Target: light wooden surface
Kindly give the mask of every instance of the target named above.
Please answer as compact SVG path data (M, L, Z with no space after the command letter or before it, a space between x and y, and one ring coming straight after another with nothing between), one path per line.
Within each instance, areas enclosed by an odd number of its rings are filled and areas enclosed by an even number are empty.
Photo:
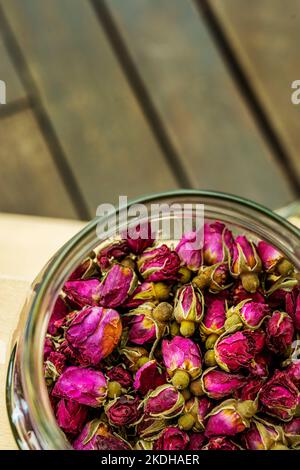
M0 449L15 449L16 445L9 426L6 410L5 397L5 387L7 364L9 357L11 343L11 336L17 325L20 310L23 304L31 282L49 259L61 246L84 226L83 222L42 218L0 214L0 384Z

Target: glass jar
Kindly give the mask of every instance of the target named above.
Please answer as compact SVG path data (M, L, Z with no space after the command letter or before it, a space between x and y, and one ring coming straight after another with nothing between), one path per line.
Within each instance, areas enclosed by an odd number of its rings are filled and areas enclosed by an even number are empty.
M105 240L97 237L96 228L100 218L96 218L61 248L49 262L33 283L26 302L23 308L19 324L14 339L7 377L7 408L11 426L17 443L20 449L72 449L56 423L50 404L43 376L43 346L48 323L53 306L64 282L68 276L89 252ZM152 203L183 204L204 204L205 220L221 220L231 228L244 233L254 240L258 238L267 241L279 249L300 271L300 231L280 216L261 206L245 199L220 193L192 190L181 190L142 198L131 202L128 206L138 203L144 204L149 208ZM108 214L105 221L109 223L112 216Z

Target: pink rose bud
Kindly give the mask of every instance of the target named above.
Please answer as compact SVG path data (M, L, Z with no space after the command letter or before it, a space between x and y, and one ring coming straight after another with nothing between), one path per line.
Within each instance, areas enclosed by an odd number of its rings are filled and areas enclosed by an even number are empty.
M150 418L146 416L144 416L142 420L138 423L136 430L136 434L142 439L149 440L155 439L162 430L166 428L166 420L164 419Z
M166 383L166 379L165 374L162 374L158 367L157 362L154 360L148 362L138 369L135 378L133 386L135 390L142 394L144 396L151 390L153 390L162 385Z
M279 264L284 259L284 255L281 253L271 245L264 241L260 241L257 246L257 251L261 259L263 266L264 270L268 272L274 272Z
M69 399L81 404L93 407L101 407L107 395L107 382L102 372L87 368L83 368L71 366L64 371L57 381L53 389L52 393L54 397Z
M233 399L228 399L213 409L207 416L208 419L205 431L205 436L209 438L217 436L233 436L244 431L244 430L250 426L249 418L253 416L256 413L257 409L254 402L239 402Z
M69 345L80 362L85 365L98 365L102 359L108 356L117 345L121 335L122 329L122 324L118 312L112 309L108 309L101 307L89 307L81 310L71 322L68 327L65 334L66 339Z
M263 294L258 290L256 292L252 293L246 291L243 286L241 282L237 282L237 283L233 289L232 293L233 295L233 302L235 306L244 300L250 300L254 302L261 303L265 303L265 298Z
M159 387L150 393L145 400L145 404L144 409L145 413L151 417L158 418L167 418L165 419L173 418L178 415L183 411L185 402L184 398L180 392L174 387L166 384Z
M87 279L93 277L95 277L100 274L97 268L97 266L94 262L92 258L88 257L74 270L70 276L69 275L68 281L71 281L83 279Z
M203 446L206 439L203 433L191 433L189 437L189 443L186 449L187 450L193 450L191 451L201 450Z
M88 408L85 406L70 400L61 399L58 404L56 410L56 416L57 422L60 428L67 434L73 435L77 435L82 429L87 418L88 414Z
M99 305L99 297L100 281L97 279L89 279L87 280L81 280L67 281L64 285L63 289L68 299L73 302L80 307L83 307L87 305L94 306Z
M44 376L47 384L50 385L60 376L65 368L66 360L66 359L65 355L59 352L54 351L49 354L47 361L45 362L44 369Z
M106 246L99 251L97 255L97 260L98 264L102 271L107 271L111 266L114 261L119 261L129 254L129 248L128 244L126 240L118 240Z
M131 387L133 382L133 380L132 376L128 370L122 365L118 365L111 368L111 369L106 372L107 377L111 380L109 381L115 381L119 383L123 388L127 389Z
M241 450L241 448L236 444L232 442L232 441L225 437L215 437L211 439L210 439L208 443L204 446L203 445L202 450L208 450L212 451L215 450L228 451L232 451Z
M262 411L272 416L274 416L284 421L289 421L295 414L299 398L299 393L298 389L289 378L286 372L276 371L273 377L268 382L264 384L259 394L259 400L262 406Z
M199 236L199 241L197 241L197 236L196 232L189 232L184 234L175 249L178 254L182 264L192 271L198 271L198 270L202 264L202 251L201 240Z
M250 400L255 401L259 392L263 385L265 381L265 380L260 377L254 377L250 376L247 378L245 378L245 382L243 387L237 390L234 395L236 399L237 398L242 401Z
M236 313L238 311L241 319L243 323L244 323L246 327L255 329L259 327L265 319L270 313L270 309L268 305L264 303L261 303L249 301L243 301L242 303L233 308Z
M283 427L283 430L286 438L288 442L292 447L296 447L299 446L300 442L300 417L296 417L298 418L293 418L289 423L285 423Z
M135 254L140 254L147 248L153 245L155 238L152 233L151 228L151 222L145 222L132 227L130 227L125 237L127 241L129 247L131 251Z
M76 439L73 444L73 448L76 450L131 450L130 444L123 439L112 434L109 430L107 424L98 419L94 419L85 425L80 435Z
M206 311L202 320L200 328L202 332L206 335L213 333L220 334L224 332L224 326L226 319L225 300L217 296L205 296L205 302L207 306Z
M222 222L216 221L215 223L209 224L204 224L204 241L203 252L205 264L210 265L226 261L232 250L233 240L231 233Z
M173 280L177 280L178 276L178 271L180 267L180 259L177 253L169 248L165 244L155 248L148 249L142 253L138 259L138 268L143 278L154 282L167 280L169 281Z
M273 424L269 423L263 420L256 420L254 419L251 424L249 429L246 430L242 437L242 441L247 450L270 450L271 447L278 442L282 443L284 439L282 428Z
M266 331L267 336L266 339L266 343L269 350L276 354L284 354L289 346L292 344L294 333L294 329L293 322L291 318L288 314L283 312L275 311L272 316L267 322Z
M286 293L285 301L286 311L291 317L293 319L294 325L295 328L297 332L300 332L300 292L299 287L295 287L291 292Z
M195 421L193 428L193 430L198 431L204 431L206 422L206 417L213 406L211 401L205 396L200 397L194 397L188 400L185 404L185 412L190 414L194 417Z
M258 354L262 351L265 343L265 333L259 330L251 331L253 330L245 330L243 331L239 331L235 333L223 336L217 341L214 348L215 352L215 358L219 366L227 372L234 372L242 368L248 368L255 357Z
M192 379L197 378L201 374L202 366L201 352L198 345L194 343L191 339L179 336L175 336L172 340L163 340L162 345L162 354L164 363L167 369L167 373L172 377L177 370L186 370Z
M170 293L171 287L161 282L153 283L155 282L144 282L136 288L132 294L123 305L123 307L130 308L135 308L144 303L148 301L153 302L157 300L167 300Z
M58 297L54 306L49 322L48 326L48 330L47 330L50 335L54 336L56 335L63 324L66 316L68 315L69 310L67 306L61 297Z
M300 360L298 359L299 360L295 360L291 363L288 366L285 370L286 373L289 379L295 384L297 388L300 388Z
M142 345L148 343L155 343L156 339L160 337L162 326L157 323L151 316L153 309L155 305L151 303L145 303L137 308L127 315L128 325L129 329L128 340L135 344Z
M269 374L269 368L272 362L272 357L267 353L260 353L262 354L257 354L249 366L248 370L252 376L257 376L263 378L267 378Z
M257 253L256 248L253 242L247 240L246 236L238 236L235 240L233 247L233 254L231 262L231 273L233 277L239 277L240 275L244 289L249 292L255 292L259 286L259 279L257 275L262 269L262 264L260 259Z
M200 322L203 315L203 298L202 293L191 284L187 284L178 289L176 294L174 312L174 316L177 322L180 323L184 321L191 321L196 323Z
M224 371L218 370L215 368L210 368L205 371L202 376L202 384L203 390L210 398L215 399L220 399L228 396L233 394L236 390L244 386L245 382L245 377L240 374L232 374Z
M129 267L118 264L114 264L112 267L104 277L100 285L98 292L99 298L98 303L105 307L114 308L119 306L123 304L128 297L132 294L136 287L138 282L137 277L133 270Z
M128 395L123 395L110 402L105 408L105 412L108 418L110 424L114 426L131 426L137 422L141 416L142 411L139 407L140 401L136 397L134 398Z
M161 434L159 438L155 441L154 446L154 450L184 450L188 447L189 439L188 434L182 431L176 427L167 427Z

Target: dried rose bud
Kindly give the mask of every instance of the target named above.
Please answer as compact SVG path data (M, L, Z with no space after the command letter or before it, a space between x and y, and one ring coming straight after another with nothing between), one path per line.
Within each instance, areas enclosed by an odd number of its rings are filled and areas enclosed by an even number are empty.
M148 358L149 353L148 352L145 348L137 346L135 347L131 347L127 346L122 349L121 349L120 353L125 356L125 361L128 366L129 369L133 371L137 371L140 366L139 364L141 359Z
M139 407L140 402L137 397L132 397L128 395L123 395L110 402L105 408L105 412L108 418L110 424L114 426L130 426L134 425L138 421L141 416L142 411Z
M107 377L112 381L116 381L117 382L125 389L127 389L131 387L133 383L133 379L132 376L128 370L126 370L125 366L121 365L118 365L111 368L111 369L106 372Z
M243 285L244 289L249 292L255 292L259 286L259 279L257 275L261 270L262 264L260 259L257 253L255 246L253 242L247 240L246 236L238 236L235 240L233 247L233 253L231 265L231 273L233 277L240 277Z
M170 385L162 385L150 393L145 400L145 404L144 409L145 413L151 417L158 418L167 418L165 419L173 418L181 413L184 407L185 402L183 397L179 391L174 387Z
M220 399L232 395L234 391L244 386L245 381L245 377L240 374L234 374L219 370L215 368L210 368L205 371L202 376L202 386L205 393L211 398L216 399Z
M198 431L202 431L205 429L206 417L209 412L212 408L212 403L207 397L203 396L204 397L194 397L188 400L185 404L185 413L190 413L194 418L195 422L192 430Z
M241 450L241 448L236 444L227 438L225 437L212 437L206 445L202 447L202 450L213 450L232 451Z
M52 339L48 337L45 338L44 349L44 361L46 361L51 353L52 352L54 351L54 345Z
M249 429L246 430L242 437L242 441L244 445L247 450L269 450L275 443L280 442L284 440L283 432L281 427L267 422L263 420L254 419L251 424Z
M80 280L68 281L64 284L63 289L68 299L76 304L80 307L88 306L94 306L98 305L99 301L99 297L100 281L97 279L88 279L86 280Z
M293 270L293 265L286 259L282 253L281 253L271 245L264 241L260 241L257 247L257 251L260 257L265 271L272 273L275 271L280 275L286 275L290 274Z
M286 438L289 444L293 447L299 446L300 442L300 419L298 416L297 418L293 418L289 423L285 423L283 427L283 430Z
M207 296L205 300L207 307L205 314L200 325L200 332L204 334L204 335L208 335L212 333L220 334L224 332L224 325L226 320L226 316L225 301L217 297L215 298L211 298Z
M228 284L229 270L227 263L220 263L210 266L201 266L199 270L197 275L193 278L192 282L197 288L202 290L208 288L211 293L217 293L226 289L231 284Z
M73 443L73 448L76 450L131 450L129 443L119 437L117 437L110 432L107 425L100 420L94 418L94 420L86 424L81 433L76 439Z
M153 449L156 450L184 450L188 447L189 439L188 434L182 431L176 427L166 427L160 435L158 439L155 441Z
M184 234L175 249L178 254L182 264L192 271L198 271L198 270L202 264L202 259L201 240L197 241L197 232L189 232Z
M155 238L152 233L151 228L151 222L143 222L142 224L138 224L133 227L130 227L125 236L126 240L131 252L135 254L139 254L143 252L147 248L153 245Z
M65 368L66 362L66 356L63 354L59 352L54 351L49 354L49 355L46 362L44 364L44 375L47 385L50 385L57 380L57 379L62 373Z
M99 272L96 265L91 257L87 257L72 273L69 277L67 281L71 281L83 279L87 279L99 275Z
M102 359L108 356L113 350L118 343L122 330L122 324L118 312L112 309L108 309L101 307L89 307L81 310L71 322L66 330L65 336L68 343L81 364L88 365L98 365Z
M177 372L180 371L186 371L191 379L197 378L201 374L202 366L201 352L198 345L194 343L191 339L179 336L175 336L171 341L163 340L162 345L162 350L163 360L167 370L168 375L174 379Z
M291 318L288 314L283 312L275 311L270 318L267 323L266 328L266 343L269 350L276 354L284 354L289 346L292 344L294 333L294 329L293 322Z
M58 404L56 410L56 416L57 422L59 426L65 433L73 435L77 435L82 429L87 418L88 412L88 408L85 406L70 400L61 399Z
M295 384L297 388L300 388L300 360L298 359L289 364L287 368L286 367L285 372L289 379Z
M201 450L203 446L205 441L205 437L203 433L193 433L189 435L189 443L186 449L187 450L193 450L191 451Z
M250 300L254 302L263 303L265 303L265 298L263 294L258 289L256 292L252 293L246 291L243 286L241 282L238 281L232 291L232 298L234 305L236 305L244 300Z
M61 297L58 297L54 306L49 322L48 326L48 330L47 330L50 335L54 336L56 335L63 324L66 316L68 315L69 310L67 306Z
M97 255L97 260L98 264L102 271L106 271L110 268L113 261L116 260L118 261L123 259L124 257L128 255L129 251L129 247L127 241L123 240L119 240L109 244L101 249L100 250Z
M150 249L145 250L140 256L137 262L139 270L144 279L155 282L160 281L169 280L176 280L178 277L178 271L180 267L180 259L177 253L171 250L165 244L158 247Z
M202 294L198 289L194 288L192 284L186 284L177 291L175 299L174 316L178 323L187 322L200 323L203 315L203 298Z
M259 394L259 400L262 406L262 411L272 416L274 416L284 421L289 421L293 416L295 414L299 398L299 393L298 389L289 378L286 372L276 371L273 377L264 384Z
M148 343L152 343L154 349L157 341L163 334L165 330L166 325L153 319L152 312L155 306L154 304L150 303L145 303L129 313L125 318L129 321L128 324L129 329L128 338L129 341L135 344L142 345Z
M144 303L148 301L153 302L157 300L159 301L163 301L168 299L171 291L171 286L163 283L164 282L159 282L155 283L146 281L137 287L132 294L123 305L123 307L131 308L135 308Z
M295 287L291 292L287 292L285 297L285 301L286 311L291 317L293 320L295 329L298 333L300 330L300 291L299 287Z
M263 378L267 378L269 374L269 367L270 367L272 360L272 356L267 353L259 353L261 354L257 354L253 360L249 365L248 369L251 375Z
M251 401L245 402L239 402L233 399L228 399L213 409L207 416L208 419L205 431L205 436L209 438L216 436L234 436L243 431L251 425L249 419L256 413L257 409L255 403Z
M237 398L242 401L250 400L255 401L259 392L264 384L265 380L259 377L253 377L249 376L248 378L245 378L245 381L243 387L239 389L234 393L234 397Z
M128 297L132 294L135 289L137 285L138 280L136 275L134 271L129 267L123 266L120 264L114 264L104 277L100 285L98 292L98 303L103 306L113 308L122 305Z
M265 333L259 330L245 330L243 331L239 331L235 333L223 336L217 341L214 348L216 361L221 368L228 372L234 372L242 368L248 368L255 356L261 352L265 343Z
M204 224L204 239L203 252L205 264L209 265L213 265L227 260L230 253L232 249L233 241L232 234L226 227L223 223L216 221L215 223L209 224Z
M138 370L136 374L133 386L135 390L142 394L144 396L151 390L153 390L162 385L166 383L166 379L165 374L162 374L158 367L157 362L154 360L149 361L140 368Z
M66 369L59 378L54 387L52 393L54 397L64 398L75 401L81 404L93 407L100 407L105 399L107 392L107 383L105 377L102 372L87 368L83 368L72 366Z
M248 300L243 300L237 305L230 308L226 313L227 319L225 323L225 329L228 329L236 325L242 326L244 324L247 328L254 329L259 328L265 319L270 313L270 309L268 305L264 303L259 303Z

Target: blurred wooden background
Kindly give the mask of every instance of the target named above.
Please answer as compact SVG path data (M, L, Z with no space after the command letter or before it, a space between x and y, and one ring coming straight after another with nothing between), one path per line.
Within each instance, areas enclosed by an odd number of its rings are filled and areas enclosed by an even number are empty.
M300 107L291 103L291 83L300 77L299 51L300 39L300 0L91 0L0 0L0 77L7 85L7 105L0 105L0 211L59 217L87 219L94 216L97 205L103 202L116 202L119 194L126 194L130 198L147 193L183 187L226 191L250 198L273 208L286 204L300 196L300 136L299 127Z

